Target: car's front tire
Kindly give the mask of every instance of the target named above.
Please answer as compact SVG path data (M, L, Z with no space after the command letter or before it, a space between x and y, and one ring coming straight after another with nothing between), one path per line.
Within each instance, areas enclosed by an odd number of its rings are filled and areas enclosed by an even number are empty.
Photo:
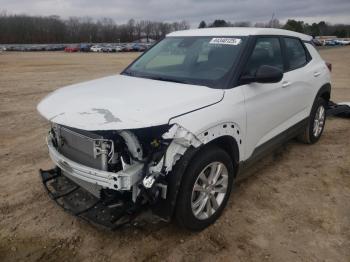
M308 124L302 134L299 135L299 140L307 144L313 144L317 142L320 138L323 132L325 126L326 118L326 102L323 98L319 97L315 102L312 108L309 118Z
M227 203L232 187L234 175L234 168L230 156L221 148L214 146L209 146L202 150L192 159L190 164L183 175L182 182L178 197L175 216L180 225L190 230L201 230L207 227L218 219Z

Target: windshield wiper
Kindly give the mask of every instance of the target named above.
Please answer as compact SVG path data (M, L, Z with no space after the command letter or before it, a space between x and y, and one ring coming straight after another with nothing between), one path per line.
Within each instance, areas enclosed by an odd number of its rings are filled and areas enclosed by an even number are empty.
M187 84L190 83L183 80L181 80L169 78L157 76L155 77L145 76L145 78L149 78L149 79L162 81L173 82L178 83Z
M123 75L134 76L136 75L135 72L128 70L127 70L122 73Z
M130 76L138 77L143 78L155 80L171 82L186 84L189 84L189 82L182 80L181 80L170 78L158 76L153 76L145 75L138 73L134 71L126 70L128 71L124 71L122 74Z

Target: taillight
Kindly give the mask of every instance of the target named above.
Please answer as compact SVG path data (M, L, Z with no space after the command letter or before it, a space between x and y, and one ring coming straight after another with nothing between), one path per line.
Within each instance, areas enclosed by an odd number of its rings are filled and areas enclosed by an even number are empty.
M332 64L327 62L325 63L330 72L332 72Z

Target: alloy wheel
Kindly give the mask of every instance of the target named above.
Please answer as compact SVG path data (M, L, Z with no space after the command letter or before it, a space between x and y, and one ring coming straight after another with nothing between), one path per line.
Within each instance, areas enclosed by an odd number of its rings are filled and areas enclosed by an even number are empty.
M193 191L192 189L191 204L192 212L196 218L202 220L210 218L219 208L223 202L224 199L227 192L228 184L228 171L226 167L223 163L219 162L212 162L203 169L198 176L194 184Z

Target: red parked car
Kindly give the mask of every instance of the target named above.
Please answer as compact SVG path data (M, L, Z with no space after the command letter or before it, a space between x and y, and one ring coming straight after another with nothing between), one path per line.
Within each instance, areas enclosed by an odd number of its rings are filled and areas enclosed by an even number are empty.
M64 51L67 52L78 52L80 49L81 48L77 45L72 45L65 47Z

